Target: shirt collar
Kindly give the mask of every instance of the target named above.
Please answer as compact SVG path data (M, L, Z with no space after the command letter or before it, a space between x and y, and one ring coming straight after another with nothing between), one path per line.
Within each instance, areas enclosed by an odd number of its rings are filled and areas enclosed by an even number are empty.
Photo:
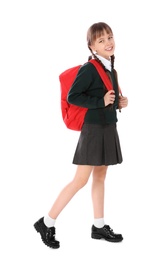
M111 60L106 59L101 56L100 56L96 54L97 58L102 62L106 69L108 69L110 72L112 70L111 65Z

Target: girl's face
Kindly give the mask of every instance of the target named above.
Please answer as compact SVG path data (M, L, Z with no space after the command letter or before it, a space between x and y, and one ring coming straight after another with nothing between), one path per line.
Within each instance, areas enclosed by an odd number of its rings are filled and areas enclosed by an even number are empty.
M104 58L108 59L108 61L113 54L114 54L115 46L115 42L113 36L113 34L107 34L105 30L103 34L104 35L102 35L95 40L95 41L90 47L94 53L95 51L96 53Z

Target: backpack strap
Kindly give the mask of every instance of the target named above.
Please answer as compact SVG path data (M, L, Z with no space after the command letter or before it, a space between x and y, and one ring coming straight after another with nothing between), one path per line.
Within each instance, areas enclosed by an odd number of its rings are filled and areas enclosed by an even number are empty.
M95 59L92 59L88 61L91 62L96 68L103 81L105 85L108 90L112 90L113 88L112 84L108 76L103 68ZM117 81L117 84L118 82L117 71L115 70L114 69ZM119 92L120 95L122 95L122 92L119 86L119 84L118 83Z
M108 90L112 90L113 88L112 84L108 76L103 68L95 59L92 59L88 61L91 62L96 68L103 81L105 85ZM114 69L115 74L118 86L119 91L119 95L122 96L122 92L118 82L118 78L117 71ZM119 112L121 112L121 109L119 109Z
M109 90L113 90L113 87L111 82L108 76L103 68L95 59L92 59L88 61L93 64L96 68L104 83L108 91Z

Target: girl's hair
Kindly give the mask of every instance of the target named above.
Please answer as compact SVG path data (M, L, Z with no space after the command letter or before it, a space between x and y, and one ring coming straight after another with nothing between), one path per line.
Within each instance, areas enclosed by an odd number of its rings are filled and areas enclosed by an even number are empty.
M103 65L96 55L95 55L90 47L95 41L98 37L100 37L104 34L104 30L107 34L113 34L111 27L107 24L103 22L99 22L97 23L93 23L95 24L91 25L87 32L87 41L88 47L91 52L91 56L89 56L88 60L92 59L92 55L97 61L100 62L103 67L104 67ZM114 68L114 61L115 57L113 54L111 57L111 64L113 70Z

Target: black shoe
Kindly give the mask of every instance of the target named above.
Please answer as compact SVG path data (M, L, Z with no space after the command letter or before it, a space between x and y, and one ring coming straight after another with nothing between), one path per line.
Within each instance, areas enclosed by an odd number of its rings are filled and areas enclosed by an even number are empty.
M104 225L104 227L102 228L98 228L93 225L92 226L91 233L91 237L94 239L104 239L110 242L120 242L124 239L123 238L121 234L115 234L112 229L111 229L109 225Z
M34 225L34 227L36 230L36 231L40 233L42 240L44 243L46 245L50 247L55 249L60 247L59 240L58 242L55 238L55 227L48 228L44 223L43 219L44 219L43 217L37 221Z

